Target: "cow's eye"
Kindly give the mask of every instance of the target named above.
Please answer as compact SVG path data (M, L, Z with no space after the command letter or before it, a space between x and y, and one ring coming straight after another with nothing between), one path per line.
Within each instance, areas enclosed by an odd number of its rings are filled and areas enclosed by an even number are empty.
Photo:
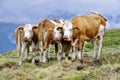
M72 29L68 30L71 31L72 31Z
M58 29L58 31L62 31L62 29Z

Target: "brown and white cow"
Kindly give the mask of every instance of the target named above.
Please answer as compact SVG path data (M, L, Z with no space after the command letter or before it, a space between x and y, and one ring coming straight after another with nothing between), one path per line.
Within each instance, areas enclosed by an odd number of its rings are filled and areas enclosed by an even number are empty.
M63 26L57 26L55 27L53 33L54 31L54 37L56 40L59 39L58 41L60 41L57 43L62 45L62 52L60 48L59 54L60 53L62 54L59 56L58 57L59 62L62 58L65 58L67 60L68 59L68 55L72 46L71 45L71 41L66 41L63 39L63 35L64 33L62 29L64 24L64 21L60 20L53 20L56 22L61 24Z
M95 15L87 16L77 16L70 21L65 21L63 28L64 32L64 37L63 35L64 40L69 41L71 41L71 43L73 47L72 60L76 59L75 58L75 47L79 48L78 49L78 59L82 59L84 56L84 41L92 41L94 46L93 58L99 58L100 56L101 51L102 47L103 36L105 32L106 25L106 21L107 21L102 15L97 12L92 11L90 12L94 14ZM96 56L97 43L96 45L97 38L98 40L98 53Z
M62 25L59 20L53 20L55 21L46 19L44 20L43 21L39 23L38 28L38 36L39 42L38 40L39 44L40 54L41 58L40 56L40 62L46 63L47 62L47 58L49 58L49 50L51 43L57 44L56 45L56 47L59 47L55 49L59 49L55 52L57 53L56 56L58 53L58 56L61 55L61 51L62 47L61 43L58 41L61 41L62 37L62 34L60 30L58 29L57 31L57 27L61 27ZM61 58L58 57L57 59L59 60Z
M29 24L25 24L27 25L17 27L15 31L15 37L16 41L17 49L19 52L19 65L22 65L22 59L25 52L26 50L26 58L27 58L29 51L29 46L32 45L32 50L33 52L32 63L36 62L35 61L34 57L35 55L35 51L36 51L38 47L37 46L38 42L37 44L38 40L37 31L37 26Z

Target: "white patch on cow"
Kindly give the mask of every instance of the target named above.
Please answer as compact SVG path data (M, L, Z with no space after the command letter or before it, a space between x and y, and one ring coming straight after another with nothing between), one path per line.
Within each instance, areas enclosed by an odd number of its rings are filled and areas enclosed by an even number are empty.
M82 59L81 51L78 51L78 58L79 60Z
M64 24L65 23L61 20L59 20L60 22L60 24Z
M100 25L99 29L99 33L97 33L101 36L105 35L104 34L105 27L102 25Z
M72 46L76 46L78 42L78 39L75 39L74 44L73 42Z
M86 36L85 39L86 41L90 40L90 38Z
M99 14L99 12L91 10L89 11L96 14Z
M45 63L47 62L47 50L46 50L44 51L43 52L43 57L42 62Z
M98 53L97 58L99 58L101 53L102 45L103 38L105 27L106 26L100 25L99 30L99 37L100 37L98 41Z
M72 36L72 26L73 26L71 22L70 21L66 21L63 27L64 33L64 34L63 38L67 38L67 39L69 42Z
M59 30L57 30L57 28L62 26L62 24L58 23L54 22L56 21L50 20L50 22L51 22L55 25L54 28L54 33L53 33L55 41L56 40L60 40L62 36L61 31ZM59 22L64 23L62 21Z
M44 35L44 43L47 35L47 32L45 32Z
M75 60L75 56L77 51L78 43L78 39L75 39L74 43L72 44L73 48L72 56L72 60Z
M93 59L97 58L96 57L96 52L97 48L96 39L93 39L93 44L94 48L93 55Z
M24 31L23 29L24 33L24 38L29 39L27 40L31 40L31 39L33 36L32 26L34 25L28 24L27 23L24 27Z
M49 21L55 25L57 25L57 23L55 21L51 20Z
M56 40L60 40L62 37L61 31L56 29L60 26L55 26L54 29L54 33L53 33L55 41Z

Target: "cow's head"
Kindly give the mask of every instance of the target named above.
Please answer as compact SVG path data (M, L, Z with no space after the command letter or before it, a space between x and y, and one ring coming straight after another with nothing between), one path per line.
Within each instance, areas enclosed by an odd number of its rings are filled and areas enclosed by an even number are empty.
M65 21L64 23L63 30L64 32L63 39L67 41L70 41L72 36L73 30L73 26L71 22L69 21Z
M53 32L54 36L54 39L58 41L62 39L63 34L62 27L63 29L63 25L58 23L57 22L57 26L56 24L54 28L54 34Z
M21 31L22 29L23 34L23 38L25 42L30 41L31 41L31 40L33 37L33 30L37 27L35 26L30 24L26 24L26 25L23 26L25 27L20 27Z
M63 24L61 20L60 23L54 22L56 21L51 21L54 25L53 34L55 42L56 41L60 41L62 38L62 34L63 36L62 32Z

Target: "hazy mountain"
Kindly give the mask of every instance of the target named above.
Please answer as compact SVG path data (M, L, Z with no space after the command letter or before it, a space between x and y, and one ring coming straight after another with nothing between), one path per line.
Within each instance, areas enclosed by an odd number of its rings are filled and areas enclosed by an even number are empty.
M11 50L16 49L16 47L14 37L14 32L15 28L19 26L20 25L22 24L7 23L0 23L0 53L3 53ZM46 17L46 18L51 19L61 19L61 18L65 20L68 20L77 15L78 14L72 13L70 13L66 11L67 12L61 11L54 11L54 12L50 14L47 16ZM116 28L120 28L120 15L115 16L107 15L103 15L107 18L108 22L107 29Z
M20 24L6 23L0 23L0 29L1 27L0 32L0 53L2 53L15 49L16 47L14 40L14 32L15 28Z

